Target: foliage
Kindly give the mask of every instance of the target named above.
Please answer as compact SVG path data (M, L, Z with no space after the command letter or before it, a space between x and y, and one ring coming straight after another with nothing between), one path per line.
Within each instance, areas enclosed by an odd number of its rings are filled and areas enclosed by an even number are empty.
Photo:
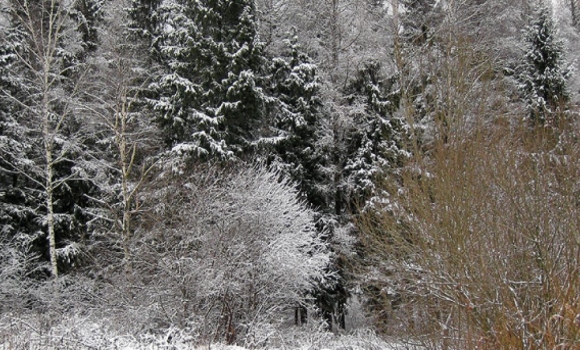
M358 0L44 0L28 1L4 0L0 2L0 306L0 334L14 347L190 347L224 342L252 348L386 348L373 334L346 334L356 319L373 321L380 333L397 331L438 348L544 348L577 346L577 202L578 126L575 122L577 96L557 33L563 29L566 48L578 47L572 1L551 11L545 2L492 0L464 1L402 0L393 2ZM524 26L526 50L520 51ZM293 310L299 327L291 327ZM522 118L541 128L529 128Z
M92 52L99 46L99 35L98 31L99 23L103 20L104 14L103 8L104 8L106 0L76 0L70 10L69 15L74 19L77 24L77 29L81 36L84 54Z
M286 41L287 49L283 56L273 59L269 68L270 74L269 78L272 94L278 101L278 106L273 125L281 132L281 139L275 143L271 163L275 168L279 169L291 179L299 184L300 190L307 199L308 203L317 208L322 208L326 206L327 201L319 186L328 180L321 170L324 163L317 141L322 126L321 122L323 117L322 102L320 91L320 81L316 66L312 61L302 50L295 37Z
M91 219L89 230L117 241L123 248L127 264L130 260L127 243L133 232L133 226L137 217L148 203L143 202L141 194L146 185L154 182L153 174L162 152L160 131L154 122L155 115L147 106L145 99L148 92L146 87L154 72L149 72L146 55L140 52L140 46L133 42L134 37L127 31L126 24L129 16L123 11L123 4L111 3L104 7L103 24L100 31L101 44L95 51L95 57L87 58L87 65L91 68L83 88L83 104L79 107L88 117L84 123L93 133L91 138L93 157L85 167L87 176L95 187L93 192L86 194L90 198L93 205L90 211Z
M402 26L403 30L402 35L406 44L421 46L425 44L431 44L435 38L438 30L437 26L441 21L444 15L441 5L435 0L402 0L401 3L403 11Z
M16 2L5 4L2 21L6 28L4 69L11 69L7 79L8 88L2 88L2 99L9 101L6 118L8 127L2 139L2 173L12 179L7 194L3 196L7 217L24 224L24 230L19 232L35 238L35 247L51 261L51 274L56 277L59 268L64 269L74 264L80 250L78 245L86 219L83 208L87 204L83 195L91 186L81 178L82 169L76 161L86 155L85 139L79 118L74 113L77 95L78 80L81 76L82 66L77 58L81 49L77 44L78 33L69 17L70 4L53 1L32 4ZM41 242L41 237L47 244Z
M380 64L371 62L364 66L359 72L347 91L350 104L355 107L352 117L354 121L353 126L348 132L347 159L344 168L348 183L348 196L351 200L350 207L354 208L359 205L363 209L368 200L380 194L374 184L384 182L385 177L396 174L396 169L402 166L405 160L409 155L406 149L406 142L408 138L406 121L395 113L399 108L399 92L396 88L397 77L388 80L382 76Z
M130 0L127 9L127 13L129 17L128 26L135 35L135 37L142 39L148 43L148 49L153 51L152 54L157 50L156 39L160 33L160 21L161 19L158 10L163 0ZM154 56L155 60L159 58Z
M27 315L20 317L14 317L6 316L0 319L0 338L7 349L31 349L40 350L57 348L62 349L135 349L148 348L159 349L168 348L180 350L203 349L210 345L212 349L223 350L267 349L273 350L281 349L310 349L323 347L329 349L377 350L394 349L409 349L410 347L397 343L384 341L371 331L367 330L361 330L347 335L335 336L322 329L313 326L306 329L289 327L269 333L267 342L261 345L248 345L244 347L216 342L209 344L198 345L187 329L172 327L156 334L143 332L131 333L124 333L116 323L120 321L114 317L101 318L94 315L87 315L79 312L59 319L52 319L44 315ZM264 324L264 331L269 328Z
M162 30L154 40L158 43L162 60L167 69L156 83L159 87L160 99L151 102L161 114L159 121L164 130L166 142L177 153L190 153L206 159L212 157L228 158L234 155L240 155L256 147L256 142L267 133L267 114L269 99L263 90L262 78L265 61L261 45L257 38L255 20L255 9L252 1L178 1L162 4L158 10Z

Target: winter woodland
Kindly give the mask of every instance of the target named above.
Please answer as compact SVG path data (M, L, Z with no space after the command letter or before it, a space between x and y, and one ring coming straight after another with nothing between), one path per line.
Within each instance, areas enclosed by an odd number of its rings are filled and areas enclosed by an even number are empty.
M0 344L2 349L346 349L570 349L580 347L580 80L576 73L580 41L580 0L0 0Z

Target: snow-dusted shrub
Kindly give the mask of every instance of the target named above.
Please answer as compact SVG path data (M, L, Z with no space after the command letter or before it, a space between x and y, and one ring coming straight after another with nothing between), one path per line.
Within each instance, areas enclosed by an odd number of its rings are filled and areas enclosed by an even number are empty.
M36 350L63 349L87 350L92 349L170 349L178 350L195 349L193 345L195 339L184 330L172 327L157 335L144 333L133 335L124 333L118 329L112 319L96 317L95 315L84 315L77 313L64 314L57 318L40 314L30 313L17 315L5 315L0 318L0 343L7 349L32 349Z
M291 183L280 179L279 175L259 167L226 169L209 166L200 166L191 177L168 179L168 184L153 194L158 205L137 234L134 246L134 272L141 280L145 292L138 297L148 302L148 310L156 310L156 327L176 324L190 327L202 338L209 337L240 342L244 334L256 334L255 327L279 318L279 313L283 310L308 303L308 291L313 289L315 282L325 279L325 267L329 264L330 254L313 222L313 213L299 200L297 191Z
M365 222L366 244L383 260L392 262L382 270L383 295L398 293L398 310L389 310L392 320L389 325L407 334L417 332L446 347L500 349L576 348L580 342L580 277L578 270L580 259L579 231L580 155L577 134L571 137L573 127L558 134L547 128L530 129L522 123L522 127L506 131L483 129L470 135L457 134L433 150L430 159L416 162L421 172L411 168L403 177L405 190L397 194L397 203L402 209L398 214L393 210L376 213ZM371 278L381 279L378 273Z
M336 336L320 327L320 323L313 322L313 327L282 329L270 328L270 338L267 344L248 344L243 347L215 342L199 344L197 339L189 333L187 329L170 327L157 334L148 333L128 334L117 328L114 319L98 317L92 314L69 313L58 318L51 318L41 314L30 313L18 315L4 315L0 317L0 349L28 349L41 350L66 349L75 350L110 349L129 350L133 349L168 350L195 350L199 349L230 350L263 349L273 350L292 349L310 350L315 349L385 350L390 349L416 349L407 345L386 342L371 331L361 331L348 335Z
M34 306L35 300L33 293L36 282L28 277L33 274L37 261L37 255L31 252L30 245L30 238L23 235L11 238L0 234L0 312L12 312L24 308Z

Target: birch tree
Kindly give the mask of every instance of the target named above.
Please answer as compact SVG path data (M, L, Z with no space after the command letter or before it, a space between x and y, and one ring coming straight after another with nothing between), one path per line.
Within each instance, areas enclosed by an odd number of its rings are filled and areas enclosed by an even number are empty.
M19 107L17 121L32 147L30 158L26 160L9 158L3 155L3 171L24 177L37 186L43 199L41 206L45 207L42 221L47 233L50 261L50 271L53 277L58 277L59 272L58 261L60 256L69 259L79 248L70 242L57 249L57 226L65 224L73 225L71 217L66 217L55 211L57 191L70 186L68 182L78 178L80 168L75 166L74 158L82 151L81 138L74 114L76 106L75 99L78 95L76 80L82 77L80 64L76 60L76 55L81 49L76 31L67 14L68 2L55 0L34 2L16 0L3 4L3 12L9 14L5 21L20 31L22 41L7 42L16 48L13 52L16 62L13 68L18 70L18 78L26 90L26 94L15 94L13 90L2 88L2 95Z
M95 218L102 218L113 223L115 233L120 235L126 264L130 262L130 253L129 242L132 236L134 217L141 210L144 203L139 200L139 194L155 166L161 140L158 139L159 132L153 122L153 118L141 94L149 81L146 71L151 68L145 64L144 59L137 51L137 46L130 42L131 37L125 26L128 21L127 15L123 9L124 2L120 1L108 5L105 9L105 25L101 30L101 45L95 53L95 57L89 61L91 68L91 78L84 89L83 95L86 102L83 107L87 114L92 116L92 127L99 136L97 141L101 146L101 156L96 162L99 166L93 169L93 177L101 192L102 198L93 198L101 204L101 214L95 213Z

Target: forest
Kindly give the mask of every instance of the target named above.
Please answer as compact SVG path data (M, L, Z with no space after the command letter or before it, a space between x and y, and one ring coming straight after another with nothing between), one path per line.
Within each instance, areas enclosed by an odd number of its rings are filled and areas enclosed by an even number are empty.
M0 349L11 349L572 349L580 347L580 82L576 53L580 51L580 0L0 0Z

